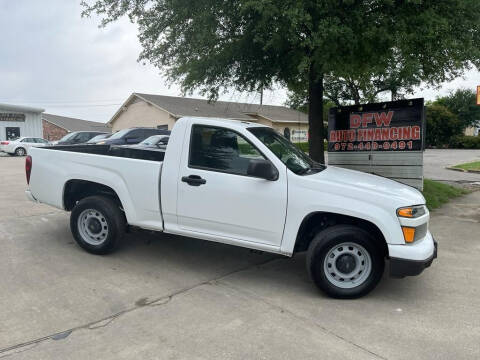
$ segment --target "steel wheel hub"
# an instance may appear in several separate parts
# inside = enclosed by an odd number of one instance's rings
[[[347,243],[342,243],[330,249],[325,258],[324,263],[324,270],[327,280],[334,285],[341,288],[352,288],[361,285],[368,277],[372,270],[372,264],[370,255],[365,248],[358,244],[346,242]]]
[[[78,229],[80,234],[85,242],[91,245],[100,245],[107,239],[108,235],[108,224],[104,216],[98,210],[90,209],[85,209],[80,215],[78,219]]]

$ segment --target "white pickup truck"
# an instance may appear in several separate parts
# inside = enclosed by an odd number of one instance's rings
[[[45,148],[32,148],[26,161],[27,195],[32,201],[43,203],[71,212],[70,226],[75,239],[82,248],[94,254],[105,254],[114,250],[128,226],[208,240],[289,256],[307,250],[307,269],[314,283],[330,296],[342,298],[359,297],[371,291],[381,279],[388,258],[391,276],[400,277],[418,274],[431,264],[436,255],[436,243],[428,230],[429,213],[423,195],[413,188],[382,177],[316,163],[271,128],[250,122],[205,118],[182,118],[174,125],[166,151],[153,152],[106,145],[60,146]]]

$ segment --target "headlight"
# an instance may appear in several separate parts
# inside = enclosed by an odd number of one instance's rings
[[[98,145],[102,145],[106,143],[105,141],[101,141],[96,143]]]
[[[410,218],[416,218],[421,216],[425,214],[426,210],[424,205],[416,205],[418,206],[414,206],[399,208],[397,211],[397,216],[401,217]]]

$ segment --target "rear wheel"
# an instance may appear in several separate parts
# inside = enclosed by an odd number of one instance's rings
[[[24,148],[20,147],[15,150],[15,155],[20,156],[25,156],[26,154],[26,150]]]
[[[126,220],[124,215],[117,203],[108,197],[100,196],[92,196],[83,199],[76,205],[72,211],[70,219],[70,225],[72,233],[76,241],[82,248],[91,253],[96,254],[106,254],[114,251],[124,234],[126,225]]]
[[[383,274],[384,268],[384,258],[379,246],[371,235],[363,229],[350,225],[335,225],[318,233],[309,246],[307,257],[307,268],[312,279],[319,288],[330,296],[337,298],[356,298],[365,295],[376,287]]]

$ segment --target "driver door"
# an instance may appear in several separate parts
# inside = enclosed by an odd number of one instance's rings
[[[185,231],[208,234],[220,239],[239,240],[276,246],[280,246],[283,234],[287,203],[287,181],[285,168],[279,169],[279,177],[275,182],[246,175],[250,159],[267,159],[264,155],[242,135],[230,129],[206,125],[195,125],[191,128],[189,154],[184,156],[180,169],[177,202],[177,216],[179,227]],[[190,178],[198,179],[198,181],[190,183],[184,180]]]

